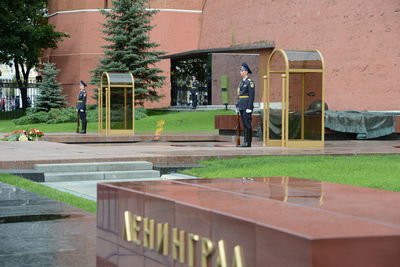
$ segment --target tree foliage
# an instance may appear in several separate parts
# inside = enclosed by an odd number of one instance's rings
[[[13,63],[16,73],[16,80],[20,83],[20,87],[23,105],[23,108],[27,107],[27,88],[23,85],[28,82],[29,74],[32,68],[37,66],[43,50],[50,48],[57,48],[57,43],[65,37],[68,37],[68,34],[55,31],[54,25],[48,25],[47,0],[0,0],[0,9],[0,62],[8,64]]]
[[[150,41],[148,33],[154,27],[150,24],[150,20],[156,11],[146,9],[146,4],[149,0],[114,0],[113,7],[110,11],[102,11],[106,19],[103,31],[106,35],[105,39],[108,44],[103,46],[105,57],[101,59],[99,66],[93,72],[91,84],[99,84],[99,79],[103,72],[131,72],[135,79],[135,98],[138,104],[143,104],[145,100],[153,101],[157,100],[162,96],[155,90],[163,85],[165,77],[159,74],[163,71],[154,65],[160,61],[159,56],[164,54],[164,52],[157,51],[158,44]]]
[[[56,80],[56,76],[59,71],[55,67],[54,63],[44,63],[41,71],[43,79],[43,82],[39,84],[38,88],[40,92],[35,101],[35,111],[44,111],[48,112],[53,108],[60,108],[65,106],[66,104],[65,96],[62,93],[62,89]]]

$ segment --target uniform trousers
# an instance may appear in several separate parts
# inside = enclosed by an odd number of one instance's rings
[[[86,111],[81,111],[79,110],[78,112],[80,120],[82,121],[82,131],[85,132],[86,132],[87,121],[86,118]]]
[[[252,123],[251,125],[252,119],[252,113],[246,113],[246,111],[244,110],[240,110],[240,116],[242,120],[243,125],[245,129],[251,129],[252,127]]]

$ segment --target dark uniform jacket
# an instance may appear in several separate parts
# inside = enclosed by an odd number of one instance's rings
[[[198,89],[200,86],[199,82],[196,80],[192,81],[191,80],[191,84],[190,93],[192,94],[196,94],[198,93]]]
[[[78,96],[77,104],[76,108],[79,110],[77,111],[82,110],[86,111],[86,103],[87,95],[86,90],[81,90]]]
[[[249,109],[253,110],[253,106],[255,95],[255,86],[254,82],[250,78],[246,78],[246,79],[241,81],[239,85],[238,92],[239,97],[238,98],[237,108],[240,110],[244,110]]]

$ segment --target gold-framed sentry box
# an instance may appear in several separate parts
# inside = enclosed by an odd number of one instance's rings
[[[276,49],[271,54],[268,60],[267,67],[267,74],[264,78],[263,106],[264,110],[263,134],[264,146],[270,146],[293,147],[324,147],[324,116],[325,110],[324,87],[324,61],[321,53],[317,50],[288,50]]]
[[[98,127],[99,133],[108,135],[113,134],[134,134],[134,121],[135,117],[134,112],[135,112],[134,107],[135,100],[134,91],[134,79],[131,73],[120,73],[104,72],[101,77],[101,82],[98,94],[98,103],[99,107],[98,109],[99,113],[98,120],[99,120]]]

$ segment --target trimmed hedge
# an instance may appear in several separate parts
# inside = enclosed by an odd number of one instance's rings
[[[13,120],[16,125],[22,125],[40,123],[54,124],[68,122],[75,122],[77,119],[77,113],[75,107],[71,107],[69,108],[58,108],[52,109],[48,112],[40,111],[42,112],[35,112],[34,109],[27,109],[26,115],[20,118]],[[98,114],[97,105],[87,105],[87,122],[98,122]],[[144,108],[140,107],[135,109],[135,120],[138,120],[147,116]]]

